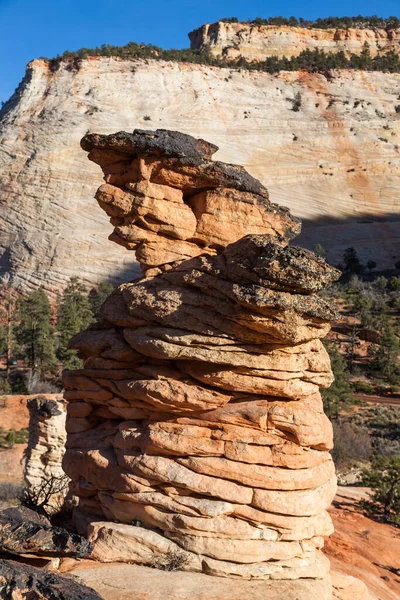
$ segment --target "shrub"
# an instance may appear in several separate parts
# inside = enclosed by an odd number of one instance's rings
[[[25,384],[27,392],[31,395],[36,394],[47,394],[58,393],[59,389],[53,384],[46,381],[41,381],[38,373],[36,372],[30,371],[25,378]]]
[[[383,515],[384,519],[400,525],[400,456],[390,458],[381,456],[376,456],[373,461],[370,469],[365,469],[362,475],[364,485],[370,487],[372,491],[371,495],[372,501],[366,505],[370,512],[373,514]]]
[[[16,441],[15,431],[11,430],[7,433],[5,440],[8,446],[11,448],[15,445]]]
[[[10,383],[6,377],[2,377],[1,379],[0,377],[0,392],[7,395],[11,393],[12,392],[12,388]]]
[[[361,393],[364,394],[372,395],[375,393],[375,389],[372,385],[362,381],[354,381],[353,383],[352,381],[352,386],[355,392]]]
[[[369,460],[372,454],[372,447],[370,438],[367,427],[344,421],[338,420],[333,423],[334,435],[334,447],[331,453],[336,466],[338,470],[342,469],[360,461],[365,461]]]
[[[294,112],[298,112],[300,110],[302,103],[302,98],[300,92],[297,92],[292,103],[292,109]]]
[[[69,485],[69,478],[65,475],[57,476],[50,473],[47,477],[43,478],[38,486],[32,486],[25,488],[20,498],[21,504],[48,516],[49,512],[54,512],[54,503],[59,503],[59,509],[62,505]]]
[[[389,290],[392,291],[400,291],[400,277],[393,276],[389,279],[388,286]]]
[[[4,501],[17,500],[20,496],[23,491],[23,485],[15,483],[8,481],[0,481],[0,501]]]
[[[190,560],[190,555],[183,551],[175,550],[169,550],[166,555],[162,555],[154,560],[151,566],[158,569],[166,571],[177,571],[182,569]]]
[[[383,276],[379,276],[375,281],[376,286],[379,290],[383,290],[387,288],[387,286],[388,280]]]
[[[326,256],[326,249],[319,243],[317,243],[314,247],[314,251],[317,256],[324,257]]]

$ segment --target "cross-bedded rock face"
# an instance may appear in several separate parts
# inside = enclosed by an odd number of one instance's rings
[[[249,233],[269,233],[279,237],[282,243],[300,233],[300,223],[288,211],[269,202],[267,190],[241,167],[212,161],[211,156],[219,148],[209,143],[178,132],[162,130],[152,131],[135,130],[132,134],[121,132],[109,136],[93,134],[86,135],[81,142],[82,147],[89,152],[88,158],[102,167],[106,183],[97,190],[96,199],[109,216],[114,229],[110,239],[136,252],[136,256],[143,270],[152,268],[151,275],[155,274],[179,261],[204,253],[215,254],[223,250],[226,245]]]
[[[332,380],[329,358],[321,341],[336,313],[316,292],[337,278],[339,273],[309,251],[286,245],[300,227],[287,211],[269,203],[266,190],[241,168],[210,161],[215,146],[174,132],[160,131],[107,136],[87,135],[81,144],[106,173],[106,183],[96,195],[116,228],[112,238],[135,250],[145,272],[144,278],[120,286],[105,302],[102,322],[73,338],[71,344],[85,360],[83,370],[65,373],[68,438],[64,466],[80,503],[75,518],[82,529],[87,527],[96,558],[154,564],[176,560],[182,568],[221,576],[268,579],[326,578],[330,566],[319,550],[333,527],[326,511],[335,493],[335,475],[331,457],[332,429],[323,409],[319,388],[329,386]]]

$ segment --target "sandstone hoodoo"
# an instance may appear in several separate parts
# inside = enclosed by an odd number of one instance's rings
[[[65,402],[55,397],[37,396],[28,401],[28,407],[30,416],[29,425],[29,436],[24,473],[25,484],[30,495],[34,497],[37,503],[46,502],[47,512],[57,512],[63,504],[67,491],[67,481],[61,466],[61,463],[65,448],[66,433],[65,429],[66,415],[66,409]]]
[[[332,429],[323,409],[319,388],[329,386],[332,380],[329,358],[321,341],[336,313],[316,292],[339,276],[337,271],[311,252],[287,244],[300,230],[300,224],[287,210],[269,202],[267,190],[240,167],[212,161],[216,146],[175,131],[136,131],[132,134],[86,135],[81,145],[104,171],[105,181],[95,196],[115,227],[110,239],[135,252],[145,277],[122,285],[105,302],[101,322],[74,337],[71,343],[84,360],[84,369],[65,373],[65,397],[68,401],[67,438],[64,468],[72,481],[71,490],[80,500],[74,518],[81,533],[87,533],[94,546],[92,556],[103,561],[127,561],[168,568],[172,563],[182,569],[229,577],[320,581],[319,600],[330,599],[329,562],[321,552],[324,537],[333,531],[327,511],[337,486],[331,457]]]

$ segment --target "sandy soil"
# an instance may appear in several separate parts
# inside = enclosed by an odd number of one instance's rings
[[[19,483],[23,481],[23,470],[24,452],[26,448],[26,444],[17,444],[12,448],[0,451],[0,481],[9,481],[15,483]]]

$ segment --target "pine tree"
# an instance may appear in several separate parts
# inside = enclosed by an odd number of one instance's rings
[[[354,247],[350,247],[345,250],[343,255],[343,259],[345,267],[344,268],[345,272],[352,274],[359,274],[362,272],[363,268],[357,255],[357,253]]]
[[[15,329],[15,339],[20,349],[21,354],[26,361],[33,372],[38,372],[43,379],[48,373],[56,374],[57,366],[57,362],[55,352],[56,341],[54,328],[51,323],[51,308],[49,300],[43,288],[44,287],[40,287],[25,298],[20,299],[17,303],[17,319],[19,323]]]
[[[400,291],[400,277],[393,276],[389,279],[388,286],[389,290],[392,291],[396,291],[396,292]]]
[[[114,288],[111,283],[102,282],[97,288],[92,288],[89,293],[89,301],[91,310],[96,321],[101,318],[101,313],[102,307],[106,299],[112,292]]]
[[[375,353],[373,363],[373,367],[381,373],[393,384],[397,384],[400,376],[400,365],[399,361],[400,343],[392,327],[387,323],[383,328],[380,340],[380,344]]]
[[[0,314],[3,324],[0,328],[0,355],[5,356],[6,358],[6,379],[8,382],[10,371],[11,359],[13,350],[14,340],[15,310],[15,306],[16,304],[12,288],[9,284],[5,284],[2,288],[1,293]]]
[[[331,366],[335,380],[329,388],[322,390],[322,395],[326,414],[331,419],[338,418],[340,413],[340,409],[348,405],[353,400],[352,389],[349,379],[349,375],[345,359],[341,355],[334,344],[326,343],[326,348],[330,356],[331,362]]]
[[[68,344],[71,338],[77,333],[86,329],[93,320],[93,313],[91,309],[89,299],[86,293],[86,287],[74,276],[65,288],[60,301],[57,312],[57,329],[59,333],[59,348],[58,353],[65,369],[75,369],[81,367],[81,361],[77,356],[76,351],[68,348]]]

